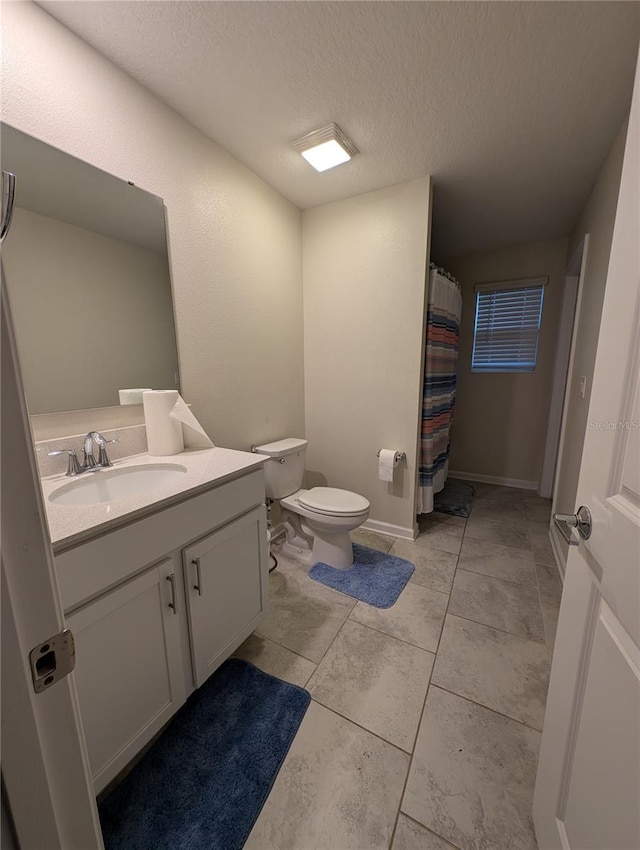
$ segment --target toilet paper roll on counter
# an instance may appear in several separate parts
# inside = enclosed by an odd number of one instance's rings
[[[191,412],[177,390],[145,391],[142,396],[149,454],[153,456],[164,456],[178,454],[186,448],[209,448],[215,446],[196,418]]]
[[[119,395],[119,403],[121,406],[126,405],[143,404],[142,393],[150,390],[151,392],[152,388],[137,388],[121,389],[118,391]]]
[[[399,464],[401,453],[391,449],[381,449],[379,453],[379,480],[389,482],[393,482],[394,470]]]

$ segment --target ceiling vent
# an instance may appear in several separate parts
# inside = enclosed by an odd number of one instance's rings
[[[293,143],[293,148],[300,153],[317,171],[322,172],[348,161],[360,152],[336,124],[333,123],[310,133]]]

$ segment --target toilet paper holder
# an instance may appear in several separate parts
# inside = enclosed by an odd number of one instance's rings
[[[397,460],[399,461],[406,460],[406,452],[397,452]],[[383,450],[379,449],[377,453],[377,457],[380,457],[380,452]]]

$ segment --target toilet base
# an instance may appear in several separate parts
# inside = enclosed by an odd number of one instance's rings
[[[321,540],[317,537],[313,539],[313,545],[311,549],[286,541],[278,548],[282,554],[308,566],[320,562],[337,569],[347,569],[353,565],[354,559],[350,535],[347,533],[343,535],[335,536],[331,541]],[[339,541],[335,541],[335,537],[341,537]]]
[[[321,515],[307,509],[298,501],[296,493],[280,501],[282,524],[286,533],[286,540],[282,546],[281,552],[306,565],[310,565],[320,562],[337,569],[346,570],[354,564],[354,558],[350,532],[359,527],[368,517],[368,509],[356,515]]]
[[[352,544],[349,532],[345,532],[338,534],[333,534],[324,539],[317,536],[314,537],[313,546],[311,557],[314,564],[320,562],[328,565],[336,569],[347,569],[353,565],[354,559]]]

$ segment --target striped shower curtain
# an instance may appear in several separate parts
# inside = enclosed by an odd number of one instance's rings
[[[460,322],[462,303],[460,286],[434,268],[430,275],[430,282],[427,301],[427,319],[423,394],[418,499],[418,513],[429,513],[433,511],[433,498],[444,486],[448,472],[452,422],[455,405]]]

